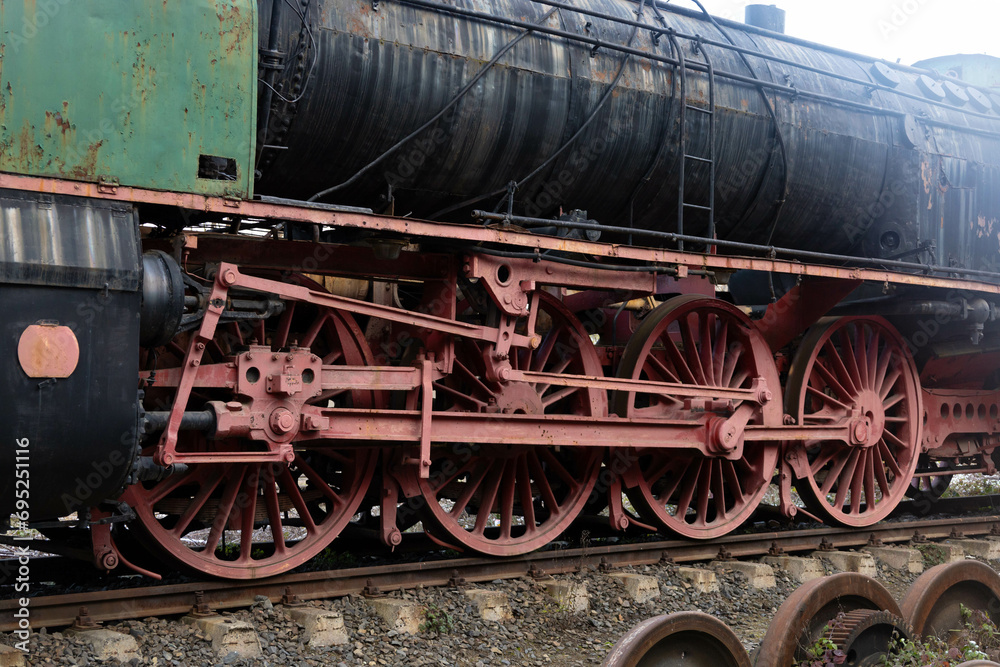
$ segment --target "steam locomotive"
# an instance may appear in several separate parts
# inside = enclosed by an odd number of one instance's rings
[[[369,528],[392,547],[419,521],[434,542],[466,552],[501,556],[525,553],[558,540],[581,516],[703,540],[726,534],[748,521],[775,483],[782,513],[863,528],[885,518],[905,496],[940,496],[955,473],[994,473],[999,433],[1000,96],[954,75],[860,56],[653,0],[77,0],[71,3],[0,0],[0,342],[1,515],[47,535],[46,550],[85,548],[100,568],[142,567],[125,544],[204,574],[230,578],[263,578],[303,565],[347,531]]]

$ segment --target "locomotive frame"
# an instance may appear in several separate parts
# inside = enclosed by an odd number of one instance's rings
[[[205,574],[253,579],[288,571],[322,552],[359,514],[375,522],[383,543],[394,548],[417,520],[441,546],[499,557],[542,548],[563,534],[582,513],[603,514],[614,531],[634,526],[708,540],[741,527],[776,481],[782,513],[862,528],[884,519],[906,494],[939,494],[949,474],[996,471],[993,453],[1000,442],[1000,390],[983,387],[1000,360],[994,324],[1000,315],[997,272],[907,260],[931,252],[926,244],[862,257],[715,238],[715,72],[706,45],[748,55],[740,47],[545,0],[541,4],[652,31],[672,44],[676,59],[508,17],[506,24],[668,64],[679,72],[679,189],[674,232],[600,224],[578,211],[553,219],[515,214],[513,187],[507,212],[474,211],[471,224],[423,220],[361,209],[252,195],[251,174],[218,156],[230,149],[253,156],[238,131],[255,125],[253,105],[242,99],[247,75],[227,77],[222,115],[235,120],[220,140],[210,122],[182,127],[194,143],[220,141],[181,182],[157,183],[157,170],[125,160],[112,161],[122,178],[87,172],[50,174],[33,162],[0,162],[0,200],[20,197],[50,209],[51,199],[105,206],[107,218],[144,230],[121,285],[79,282],[97,295],[123,290],[121,322],[110,322],[139,368],[136,388],[120,381],[113,411],[130,429],[119,445],[129,456],[72,522],[34,524],[43,530],[84,529],[95,562],[108,570],[120,564],[156,576],[118,545],[134,531],[155,554]],[[24,329],[16,376],[38,386],[72,377],[81,350],[69,327],[45,317]],[[990,100],[939,84],[924,74],[930,94],[896,93],[937,109],[926,125],[996,141]],[[912,343],[889,317],[943,314],[970,340],[918,364]],[[724,297],[728,279],[738,271],[795,278],[795,285],[771,303],[740,307]],[[775,93],[863,111],[872,105],[744,76],[745,84]],[[917,144],[918,121],[899,109],[881,109],[894,142]],[[708,206],[693,204],[684,185],[689,161],[708,165]],[[707,115],[709,157],[688,154],[687,115]],[[258,38],[253,2],[218,21]],[[59,125],[37,149],[51,151],[73,125],[48,113],[46,123]],[[893,70],[876,68],[869,96],[892,89]],[[467,17],[475,12],[424,0],[403,3]],[[698,90],[688,70],[707,75],[706,98],[689,105]],[[706,217],[706,234],[685,233],[684,218]],[[904,300],[848,299],[859,288]],[[954,124],[955,108],[972,103],[966,127]],[[823,75],[832,73],[770,55],[769,60]],[[18,278],[44,291],[55,286],[29,275]],[[201,170],[225,172],[232,180],[207,178]],[[683,39],[702,60],[686,59]],[[146,126],[137,146],[157,133]],[[258,57],[237,44],[246,63]],[[101,431],[88,413],[87,433]]]
[[[855,317],[866,326],[882,327],[882,357],[856,353],[851,370],[837,364],[841,382],[868,380],[867,371],[898,374],[906,379],[904,421],[910,432],[904,442],[888,441],[885,416],[900,400],[894,392],[880,413],[869,392],[838,415],[808,418],[786,384],[782,386],[774,356],[862,283],[958,290],[983,295],[1000,294],[1000,286],[963,279],[749,257],[671,251],[533,235],[514,228],[431,224],[413,220],[312,207],[231,200],[52,180],[0,175],[0,188],[171,206],[237,219],[377,230],[398,247],[398,239],[466,245],[467,251],[426,253],[403,249],[397,259],[380,258],[375,249],[208,234],[187,234],[169,241],[146,240],[146,248],[171,251],[184,267],[211,267],[213,275],[204,318],[183,349],[183,364],[142,374],[146,388],[171,388],[181,396],[166,413],[146,415],[166,430],[148,452],[158,465],[188,464],[190,470],[294,463],[298,449],[337,447],[384,452],[380,535],[389,546],[402,539],[394,517],[400,500],[430,495],[427,482],[441,446],[469,443],[509,449],[565,448],[578,456],[612,447],[612,458],[595,457],[568,512],[577,513],[604,471],[611,523],[618,530],[658,515],[654,510],[635,517],[622,506],[622,489],[643,489],[651,500],[657,494],[636,463],[651,452],[670,451],[679,459],[712,462],[730,484],[745,483],[751,469],[761,476],[744,499],[715,492],[686,470],[674,475],[696,498],[674,498],[674,514],[660,510],[661,527],[695,538],[709,538],[733,530],[752,513],[777,468],[782,510],[789,517],[803,511],[825,520],[863,527],[885,517],[909,488],[919,457],[970,433],[985,437],[978,452],[982,464],[967,471],[993,471],[990,452],[997,443],[999,391],[920,389],[910,353],[880,317]],[[543,286],[619,295],[625,301],[664,292],[684,293],[653,312],[683,306],[697,314],[700,329],[681,332],[676,351],[699,350],[682,377],[673,382],[640,377],[634,352],[604,349],[602,358],[568,308],[564,314],[577,330],[573,343],[588,353],[587,373],[546,372],[517,367],[518,356],[543,345],[535,326]],[[217,320],[235,293],[251,293],[392,323],[396,331],[414,331],[426,347],[411,365],[374,364],[369,350],[349,365],[325,364],[306,347],[284,346],[280,355],[259,341],[222,363],[201,363],[221,328]],[[521,397],[490,407],[471,401],[481,412],[439,412],[430,398],[441,382],[472,363],[456,349],[456,340],[476,341],[492,353],[483,356],[481,380],[499,387],[544,385],[559,388],[559,402],[575,392],[587,394],[590,414],[547,414]],[[438,314],[334,295],[318,289],[252,274],[299,273],[307,266],[310,274],[369,277],[434,285],[425,299],[438,301]],[[711,277],[745,268],[800,276],[803,281],[756,321],[716,296]],[[802,510],[791,500],[791,485],[812,481],[809,450],[821,442],[824,452],[884,452],[880,462],[867,453],[864,473],[819,491],[817,497],[842,489],[829,505]],[[509,534],[521,502],[513,497],[517,474],[501,477],[507,498],[494,502],[508,535],[501,540],[486,526],[462,545],[460,524],[446,525],[442,544],[504,556],[538,548],[566,529],[566,521],[530,540]],[[480,283],[502,314],[500,326],[475,325],[457,320],[458,276]],[[172,554],[205,572],[222,576],[258,576],[276,570],[246,555],[232,564],[220,558],[218,564],[178,543]],[[185,451],[177,446],[180,435],[210,424],[216,438],[250,438],[267,445],[256,451]],[[716,346],[721,331],[741,332],[757,372],[722,383],[729,344]],[[310,373],[324,391],[370,395],[365,407],[314,408],[301,390]],[[587,268],[545,259],[546,251],[647,264],[651,271]],[[241,403],[213,403],[209,420],[184,410],[193,389],[230,389]],[[657,418],[631,413],[636,395],[662,395],[684,401],[684,409]],[[345,507],[357,510],[376,471],[367,458]],[[632,354],[633,377],[605,377],[599,369]],[[151,507],[157,501],[140,486],[130,487],[123,498],[132,508]],[[530,249],[537,259],[506,258],[492,248]],[[411,397],[404,409],[390,409],[387,397],[396,392]],[[247,383],[247,370],[258,367],[268,383]],[[854,343],[876,340],[875,332],[850,331]],[[727,323],[710,332],[700,311]],[[279,560],[282,570],[307,558],[302,554]],[[236,512],[217,530],[238,525],[244,513]],[[663,371],[682,359],[652,358]],[[768,453],[756,466],[746,464],[750,452]],[[648,326],[633,335],[649,347]],[[721,496],[728,507],[708,507]],[[700,502],[695,514],[680,506]],[[821,346],[805,355],[813,364]],[[328,532],[312,546],[327,546]]]

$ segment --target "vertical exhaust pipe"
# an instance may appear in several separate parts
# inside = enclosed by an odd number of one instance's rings
[[[745,24],[778,33],[785,34],[785,22],[786,12],[774,5],[753,4],[746,6],[745,17]]]

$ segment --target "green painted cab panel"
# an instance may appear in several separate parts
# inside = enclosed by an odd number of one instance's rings
[[[117,178],[122,185],[212,195],[252,196],[257,79],[257,0],[0,0],[0,171],[86,181]]]

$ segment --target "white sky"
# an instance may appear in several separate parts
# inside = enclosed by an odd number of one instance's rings
[[[983,53],[1000,57],[1000,0],[754,0],[701,0],[710,13],[743,22],[746,4],[774,4],[786,11],[786,34],[836,47],[907,64],[931,57],[961,53]],[[697,9],[691,0],[671,0],[677,6]]]

